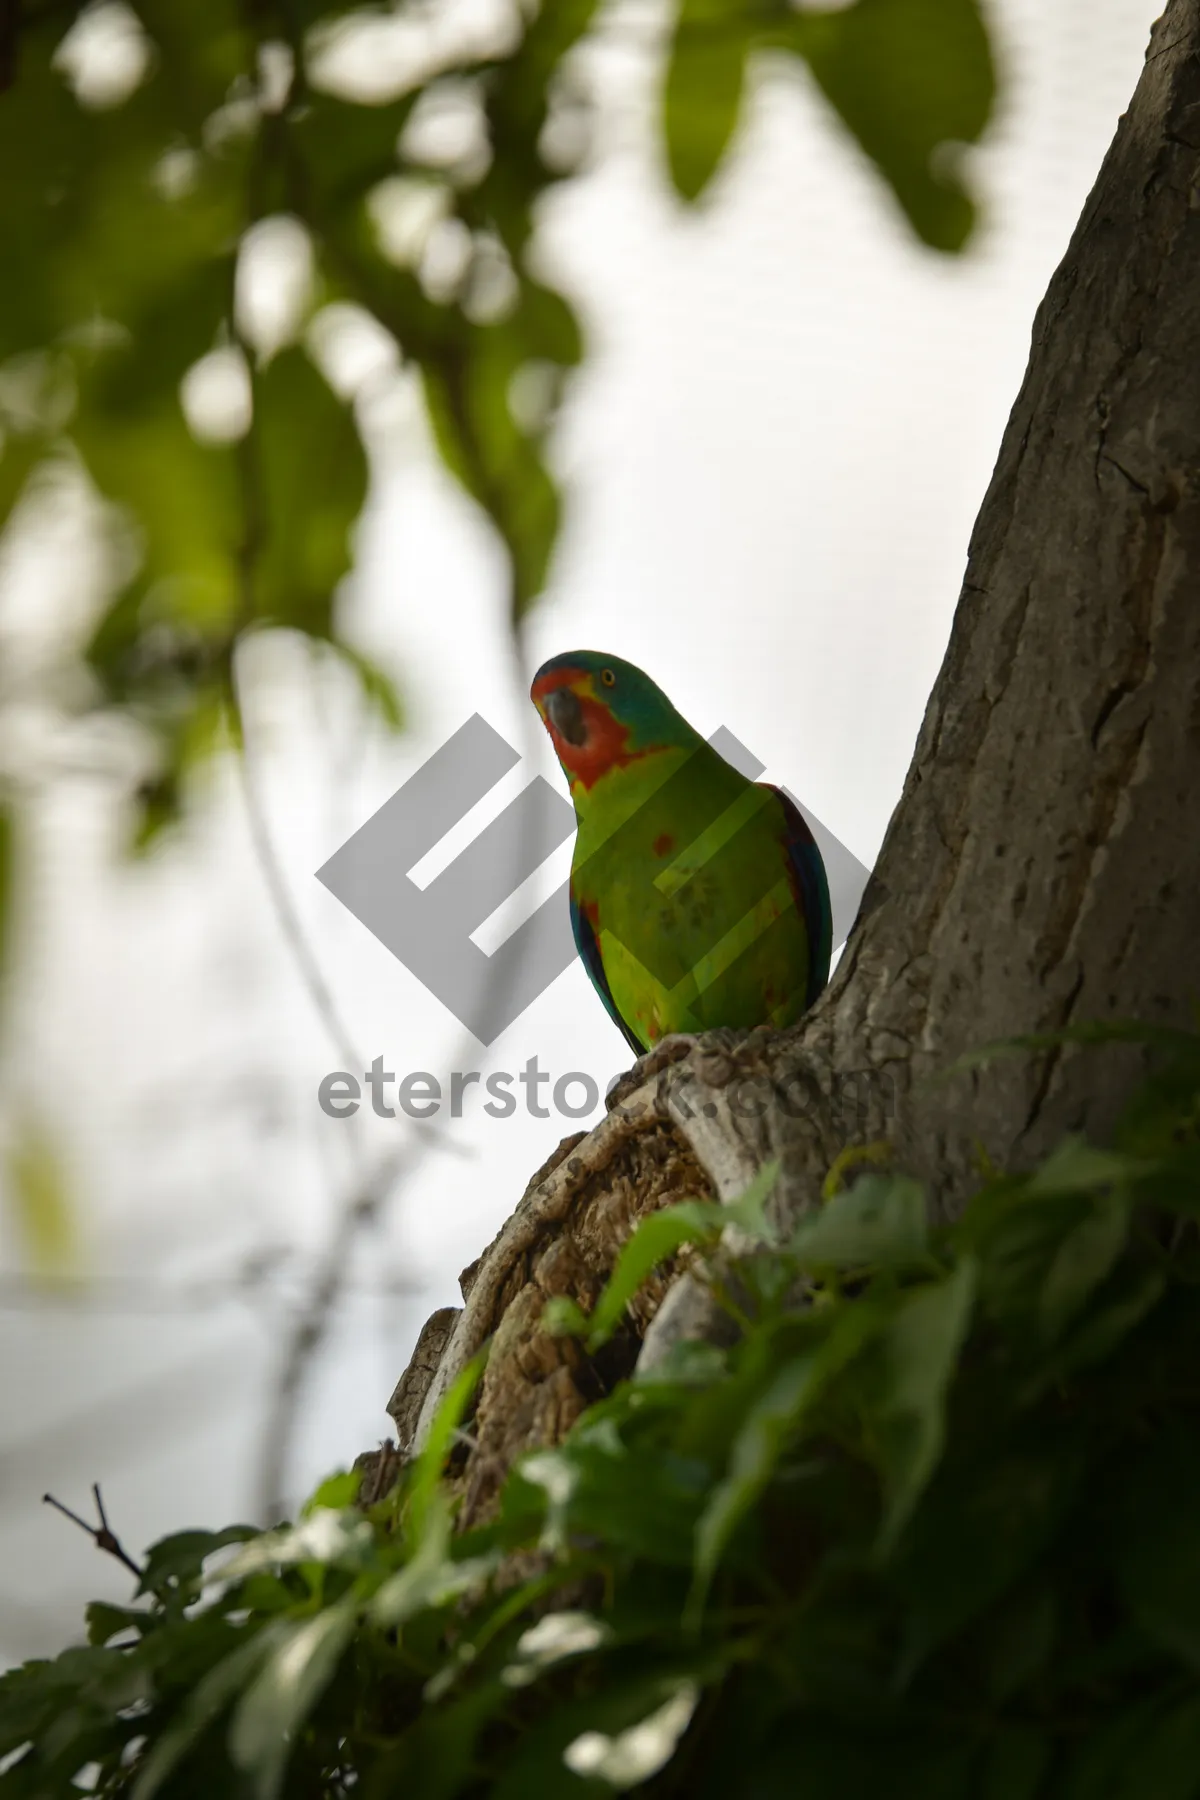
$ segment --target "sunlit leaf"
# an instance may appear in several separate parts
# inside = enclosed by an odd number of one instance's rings
[[[357,1602],[352,1595],[289,1629],[272,1648],[269,1660],[258,1671],[234,1712],[229,1735],[230,1754],[235,1764],[250,1776],[258,1800],[274,1800],[282,1785],[286,1765],[303,1722],[331,1679],[353,1634],[357,1618]]]
[[[236,1580],[256,1571],[281,1566],[295,1566],[309,1563],[356,1572],[371,1562],[374,1548],[371,1528],[366,1519],[352,1508],[335,1509],[319,1505],[296,1525],[251,1535],[245,1545],[220,1570],[222,1580]]]
[[[630,1301],[634,1298],[650,1273],[685,1244],[712,1244],[717,1241],[723,1222],[720,1209],[709,1202],[683,1202],[642,1218],[622,1247],[589,1322],[587,1343],[592,1350],[605,1343],[620,1322]]]
[[[461,1370],[441,1400],[413,1471],[407,1510],[408,1527],[413,1543],[420,1543],[439,1498],[439,1485],[446,1458],[486,1366],[488,1350],[486,1345]]]

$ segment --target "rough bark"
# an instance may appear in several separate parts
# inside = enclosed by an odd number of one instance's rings
[[[897,1161],[926,1180],[934,1207],[950,1216],[970,1189],[981,1145],[997,1164],[1026,1166],[1069,1129],[1104,1138],[1141,1065],[1138,1050],[1063,1048],[944,1078],[957,1057],[996,1040],[1099,1019],[1187,1024],[1200,991],[1200,603],[1200,0],[1172,0],[1154,31],[1142,79],[1034,325],[1030,360],[974,534],[950,641],[868,895],[834,980],[814,1010],[789,1033],[709,1034],[685,1058],[648,1080],[555,1168],[542,1171],[485,1257],[435,1372],[408,1378],[404,1418],[419,1438],[449,1381],[487,1334],[497,1333],[481,1402],[478,1465],[462,1473],[477,1510],[517,1451],[556,1440],[575,1415],[583,1390],[538,1330],[529,1271],[555,1268],[556,1249],[615,1194],[608,1259],[628,1221],[691,1184],[732,1197],[767,1158],[780,1159],[779,1205],[790,1216],[813,1204],[830,1164],[847,1143],[890,1138]],[[685,1271],[643,1308],[644,1364],[674,1339],[715,1328],[704,1290]],[[564,1256],[552,1290],[587,1300],[597,1281],[597,1259]],[[667,1142],[670,1179],[660,1181],[653,1147]]]

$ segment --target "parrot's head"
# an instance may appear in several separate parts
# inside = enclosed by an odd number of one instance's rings
[[[599,778],[648,754],[668,748],[691,746],[697,736],[655,683],[637,666],[612,655],[584,650],[562,654],[544,663],[534,678],[530,695],[549,733],[554,749],[574,791],[590,789]]]

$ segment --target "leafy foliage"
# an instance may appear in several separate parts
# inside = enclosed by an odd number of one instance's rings
[[[724,157],[737,125],[749,59],[753,52],[782,52],[803,58],[839,118],[888,183],[914,231],[930,246],[947,252],[960,249],[971,231],[975,212],[958,167],[958,152],[981,137],[994,99],[994,76],[986,31],[976,0],[861,0],[843,10],[812,9],[775,0],[681,0],[665,89],[665,129],[672,177],[680,194],[692,200],[702,192]]]
[[[0,1794],[55,1800],[89,1764],[101,1795],[272,1795],[572,1796],[630,1790],[700,1796],[938,1796],[942,1800],[1186,1800],[1200,1789],[1200,1433],[1200,1245],[1200,1037],[1158,1034],[1169,1054],[1104,1151],[1070,1140],[1033,1175],[988,1177],[954,1226],[930,1229],[907,1179],[873,1172],[834,1196],[785,1243],[772,1242],[761,1190],[742,1205],[732,1286],[749,1321],[733,1349],[683,1345],[670,1368],[623,1384],[584,1415],[561,1447],[526,1457],[509,1476],[496,1517],[473,1531],[453,1531],[456,1469],[476,1366],[455,1387],[424,1451],[385,1501],[358,1511],[352,1475],[332,1478],[296,1524],[272,1532],[182,1533],[154,1547],[133,1606],[89,1608],[89,1643],[0,1678]],[[688,1238],[713,1253],[718,1224],[691,1205],[643,1225],[610,1290],[629,1300],[629,1274]]]
[[[247,631],[284,626],[332,646],[359,678],[367,701],[394,723],[400,708],[385,676],[342,638],[334,605],[367,486],[360,422],[308,355],[303,312],[280,343],[255,342],[238,297],[256,230],[282,218],[303,231],[313,261],[309,316],[331,302],[352,303],[385,328],[421,379],[435,440],[448,466],[491,519],[508,553],[514,621],[543,587],[561,508],[545,452],[566,377],[584,353],[572,306],[537,273],[532,252],[535,213],[548,188],[576,173],[588,153],[575,50],[602,19],[595,0],[498,7],[491,37],[420,12],[391,23],[411,36],[411,70],[357,95],[327,74],[338,36],[386,26],[388,14],[336,0],[130,0],[130,5],[26,2],[15,10],[13,79],[0,95],[0,211],[8,257],[0,297],[0,527],[40,462],[69,448],[134,528],[138,555],[97,629],[88,655],[102,701],[139,719],[156,749],[157,765],[137,796],[136,841],[146,843],[179,813],[188,770],[219,738],[235,644]],[[957,248],[972,217],[961,183],[934,156],[982,131],[993,91],[987,42],[974,0],[861,0],[843,13],[809,14],[778,0],[682,0],[665,66],[663,111],[669,167],[679,195],[694,200],[715,172],[735,132],[751,52],[799,54],[928,244]],[[125,85],[81,79],[78,44],[107,20],[135,57]],[[235,391],[224,420],[205,424],[186,395],[218,365]],[[451,107],[474,145],[430,145],[429,119]]]

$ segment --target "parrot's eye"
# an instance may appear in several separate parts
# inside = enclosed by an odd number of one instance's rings
[[[610,687],[614,686],[616,682],[616,677],[613,670],[607,668],[601,671],[601,680],[604,685]]]

